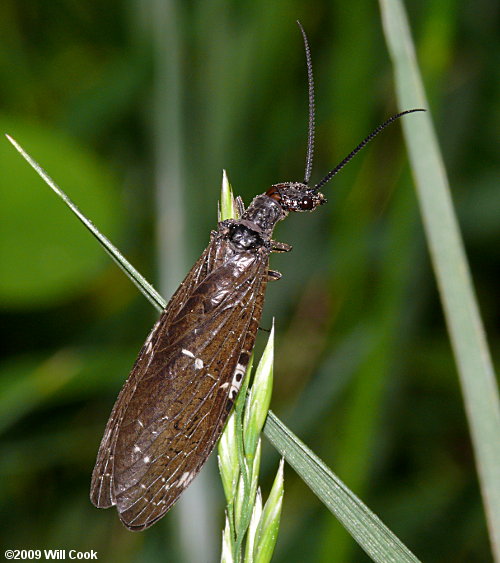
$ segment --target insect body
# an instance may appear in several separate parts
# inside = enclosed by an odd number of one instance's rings
[[[101,444],[92,482],[92,500],[99,508],[116,504],[123,522],[131,529],[141,529],[150,525],[165,513],[198,472],[212,450],[238,392],[254,345],[255,337],[260,320],[267,281],[278,274],[268,271],[269,255],[272,251],[286,251],[291,247],[272,241],[271,236],[275,224],[287,216],[290,207],[311,209],[325,201],[321,194],[304,195],[295,184],[282,184],[269,189],[270,195],[258,195],[239,220],[223,220],[212,234],[210,243],[173,297],[143,346],[135,365],[114,407]]]
[[[256,197],[245,211],[241,206],[241,218],[221,221],[216,231],[212,231],[209,244],[173,296],[146,341],[114,406],[103,436],[92,478],[91,500],[97,507],[104,508],[116,505],[121,521],[131,530],[141,530],[150,526],[164,515],[200,470],[214,447],[237,395],[253,348],[261,316],[267,281],[279,278],[280,274],[269,269],[270,252],[287,252],[291,246],[272,240],[274,227],[292,211],[311,211],[327,201],[318,189],[327,182],[372,138],[387,125],[405,113],[392,117],[370,135],[345,159],[314,187],[309,186],[314,138],[314,99],[311,60],[306,36],[300,25],[305,42],[309,83],[309,139],[304,183],[288,182],[274,185],[266,192]]]

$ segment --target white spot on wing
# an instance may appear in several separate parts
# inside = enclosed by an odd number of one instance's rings
[[[154,335],[159,324],[159,320],[154,326],[150,333],[149,334],[147,339],[145,343],[146,349],[146,354],[150,353],[152,349],[152,341],[153,335]]]
[[[146,344],[148,344],[151,342],[153,335],[155,332],[159,324],[159,320],[154,326],[150,333],[149,334],[146,341]]]
[[[195,358],[195,355],[190,351],[186,349],[182,349],[182,354],[183,354],[189,357],[194,358]]]
[[[233,400],[235,399],[238,393],[241,386],[246,368],[243,364],[238,363],[235,370],[231,384],[229,393],[229,397]],[[225,386],[229,385],[226,382]]]
[[[195,369],[199,369],[203,368],[204,363],[203,362],[200,358],[196,358],[194,363],[195,367]]]
[[[143,462],[147,464],[148,463],[150,462],[150,458],[149,456],[145,456],[143,459]]]
[[[182,475],[176,484],[177,487],[185,487],[189,484],[193,477],[193,473],[187,471],[182,474]]]

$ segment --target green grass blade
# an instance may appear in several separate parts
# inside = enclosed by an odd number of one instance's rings
[[[370,511],[353,492],[348,489],[345,484],[270,411],[268,415],[264,431],[271,442],[326,506],[340,521],[362,548],[374,561],[382,563],[393,562],[403,563],[418,562],[418,560],[380,520],[377,516]]]
[[[218,221],[223,221],[223,220],[236,218],[234,212],[234,199],[231,185],[228,179],[226,170],[223,170],[223,175],[221,193],[220,197],[219,212]]]
[[[428,243],[459,374],[473,443],[492,545],[496,560],[500,562],[500,480],[498,470],[500,466],[500,404],[494,372],[471,280],[470,274],[450,195],[448,181],[431,119],[429,113],[402,122],[407,143]],[[427,104],[404,7],[399,0],[380,0],[385,36],[393,62],[398,99],[400,108],[426,107]]]
[[[152,304],[157,309],[161,311],[165,308],[166,302],[147,280],[131,265],[119,251],[95,226],[79,209],[66,194],[34,159],[10,136],[6,135],[7,138],[21,155],[32,167],[45,182],[64,202],[100,243],[106,251]]]

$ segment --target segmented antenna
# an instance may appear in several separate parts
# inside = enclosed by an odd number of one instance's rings
[[[318,190],[332,179],[352,158],[386,127],[404,115],[415,112],[424,111],[427,110],[419,108],[404,111],[392,116],[378,127],[370,134],[347,156],[334,168],[318,183],[313,187],[314,191]]]
[[[314,84],[313,73],[310,49],[305,31],[299,20],[297,22],[303,37],[305,49],[308,79],[308,91],[309,111],[308,134],[308,143],[306,159],[306,165],[304,179],[304,184],[308,184],[311,176],[314,148],[315,126],[315,115],[314,92]]]

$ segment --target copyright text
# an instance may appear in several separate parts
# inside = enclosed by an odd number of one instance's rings
[[[98,555],[96,550],[83,551],[60,549],[43,549],[45,550],[32,549],[28,550],[24,549],[9,549],[4,551],[5,559],[10,560],[68,560],[98,560]]]

